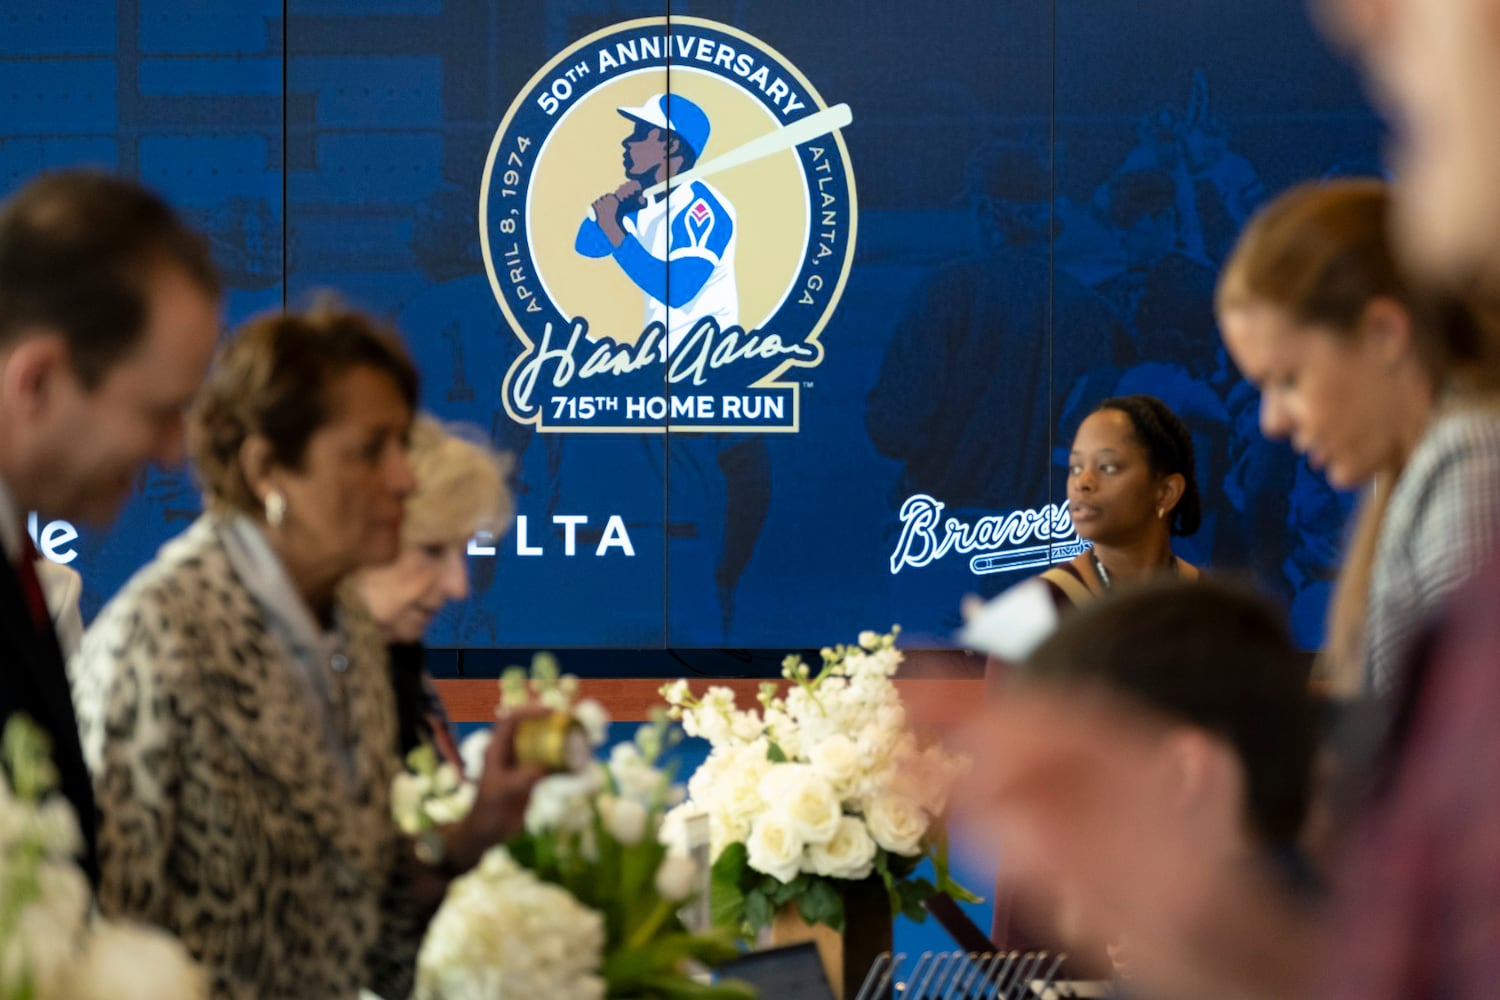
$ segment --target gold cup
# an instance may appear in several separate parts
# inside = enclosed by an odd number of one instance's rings
[[[584,727],[567,712],[557,711],[546,715],[523,718],[517,723],[514,740],[515,758],[519,764],[536,766],[550,773],[582,771],[592,759],[592,751]]]

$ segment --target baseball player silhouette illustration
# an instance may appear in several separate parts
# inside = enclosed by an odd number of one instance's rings
[[[591,258],[613,257],[623,272],[645,295],[644,330],[658,323],[665,329],[669,353],[708,318],[722,331],[739,325],[739,300],[735,275],[736,213],[722,194],[700,178],[669,188],[668,192],[644,199],[643,192],[690,169],[702,154],[710,134],[709,118],[695,103],[677,94],[658,94],[638,106],[617,109],[634,127],[622,142],[625,183],[596,199],[576,234],[575,251]]]

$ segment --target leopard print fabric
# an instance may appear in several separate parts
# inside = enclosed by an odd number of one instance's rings
[[[319,711],[266,625],[254,598],[235,575],[210,517],[205,517],[162,551],[103,611],[88,633],[71,670],[85,754],[94,775],[100,809],[101,909],[107,914],[149,920],[176,935],[208,971],[214,997],[246,1000],[355,998],[363,985],[386,997],[406,997],[420,931],[402,903],[399,840],[389,809],[389,787],[396,769],[395,716],[383,642],[368,615],[351,595],[341,595],[351,666],[341,677],[353,768],[346,778],[325,744]]]

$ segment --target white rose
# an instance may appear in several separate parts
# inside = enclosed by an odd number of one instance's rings
[[[876,797],[869,805],[865,817],[869,832],[879,846],[898,855],[913,856],[921,852],[921,841],[927,830],[928,816],[916,801],[906,796],[897,794],[884,794]]]
[[[759,783],[759,793],[762,799],[792,824],[800,840],[807,843],[824,843],[834,836],[842,813],[840,801],[831,784],[809,765],[785,763],[773,765]]]
[[[864,822],[858,818],[845,816],[841,819],[835,836],[825,844],[808,845],[807,855],[812,871],[817,875],[840,879],[859,880],[870,874],[877,847],[867,830]]]
[[[830,783],[835,793],[842,799],[850,798],[861,777],[862,759],[858,748],[854,742],[842,734],[836,734],[825,739],[808,750],[808,758],[814,770]]]
[[[670,855],[662,861],[656,872],[654,882],[657,893],[664,899],[673,902],[681,902],[693,895],[697,889],[698,865],[689,857]]]
[[[794,826],[785,816],[777,813],[769,813],[759,818],[746,841],[749,867],[774,877],[784,883],[792,881],[799,873],[803,849],[803,843]]]
[[[603,796],[598,801],[605,828],[611,837],[620,844],[628,847],[638,844],[644,836],[649,815],[646,807],[634,798],[625,797]]]

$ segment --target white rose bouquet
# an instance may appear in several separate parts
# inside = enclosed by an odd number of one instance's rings
[[[815,672],[796,655],[783,661],[783,677],[792,684],[783,698],[774,682],[762,685],[759,711],[738,709],[733,691],[715,686],[696,699],[684,679],[665,686],[661,692],[689,735],[704,737],[712,747],[706,763],[689,779],[689,800],[667,816],[668,840],[679,837],[689,813],[708,813],[715,922],[755,932],[770,923],[775,910],[795,901],[805,921],[844,930],[843,898],[837,883],[879,877],[890,895],[891,911],[922,920],[922,902],[940,889],[961,900],[978,900],[949,877],[943,822],[947,794],[966,762],[917,741],[892,679],[902,659],[892,634],[860,633],[857,645],[822,650],[822,666]],[[925,858],[933,859],[937,884],[914,874]]]
[[[595,762],[580,772],[549,775],[533,787],[522,834],[489,854],[477,872],[455,880],[424,941],[418,964],[419,1000],[446,1000],[556,997],[682,1000],[753,1000],[753,991],[737,982],[701,983],[683,965],[690,960],[710,966],[739,955],[730,934],[692,934],[678,915],[698,886],[698,870],[689,859],[669,855],[658,834],[664,811],[683,797],[657,763],[669,731],[665,719],[639,729],[634,742],[614,745],[607,763]],[[398,777],[393,802],[399,824],[412,832],[460,819],[473,797],[459,789],[468,779],[424,756],[413,760],[417,775]],[[568,711],[582,724],[596,750],[604,742],[609,720],[597,703],[575,702],[577,680],[558,673],[550,655],[535,659],[529,682],[524,671],[509,670],[501,682],[503,707],[517,708],[535,701],[555,711]],[[483,734],[465,742],[464,760],[483,759]],[[542,925],[559,928],[551,936]]]
[[[178,941],[161,931],[141,925],[92,919],[90,888],[74,859],[82,841],[75,815],[66,800],[51,794],[58,782],[46,734],[24,717],[12,717],[5,727],[0,772],[0,1000],[105,1000],[173,1000],[202,997],[206,992],[201,974]]]

